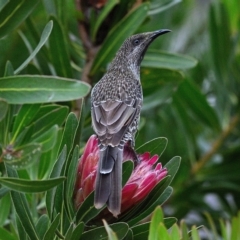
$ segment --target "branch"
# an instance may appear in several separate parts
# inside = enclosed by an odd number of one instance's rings
[[[193,167],[191,171],[191,174],[194,175],[200,171],[211,158],[219,149],[222,145],[224,141],[228,136],[234,130],[240,119],[239,115],[235,115],[231,120],[229,124],[226,128],[216,140],[213,144],[210,150],[204,155],[202,157]]]
[[[92,64],[94,60],[98,50],[98,47],[94,46],[94,45],[92,42],[87,30],[86,24],[81,18],[78,22],[78,26],[79,34],[86,52],[86,62],[82,72],[81,80],[90,84],[91,84],[91,80],[89,76]],[[81,6],[81,0],[76,0],[76,7],[78,11],[80,11],[84,16],[84,12]]]

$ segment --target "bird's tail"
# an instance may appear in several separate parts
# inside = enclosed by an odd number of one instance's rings
[[[122,168],[123,150],[118,147],[113,147],[109,146],[105,149],[100,151],[100,157],[97,174],[95,186],[95,190],[94,203],[95,207],[99,209],[106,203],[108,208],[113,215],[117,217],[120,213],[121,207],[121,203],[122,181]]]

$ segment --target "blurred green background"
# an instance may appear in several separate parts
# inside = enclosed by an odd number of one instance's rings
[[[77,80],[79,79],[92,85],[96,83],[104,73],[108,64],[125,38],[135,33],[166,28],[173,31],[156,40],[149,49],[142,63],[141,74],[144,96],[144,103],[141,116],[141,126],[136,139],[136,146],[140,146],[145,142],[159,136],[168,138],[168,146],[160,159],[164,164],[175,155],[182,156],[181,166],[172,185],[174,190],[173,194],[163,208],[166,216],[173,216],[179,219],[185,219],[188,224],[208,224],[203,212],[208,211],[215,221],[221,217],[227,219],[235,216],[240,208],[240,111],[240,13],[238,0],[183,0],[167,0],[137,1],[133,0],[85,1],[54,0],[30,1],[16,1],[24,6],[19,10],[10,6],[7,0],[1,0],[0,5],[0,76],[3,77],[9,69],[7,61],[11,62],[14,71],[32,54],[38,43],[42,32],[49,20],[53,20],[53,28],[48,40],[26,66],[19,71],[20,75],[25,74],[53,75]],[[84,113],[83,130],[81,134],[81,148],[93,132],[91,128],[89,94],[84,105]],[[79,113],[79,101],[64,101],[63,105],[69,106],[72,112]]]

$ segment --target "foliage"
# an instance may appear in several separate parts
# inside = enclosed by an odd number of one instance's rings
[[[155,210],[153,221],[140,224],[141,220],[149,215],[157,205],[167,200],[163,208],[166,216],[174,216],[180,219],[185,218],[186,223],[191,225],[211,225],[210,230],[217,237],[220,233],[223,239],[227,239],[226,234],[229,224],[216,224],[219,217],[231,219],[232,235],[237,234],[236,226],[239,222],[239,216],[233,219],[240,207],[240,195],[239,191],[240,177],[238,170],[240,166],[239,156],[240,150],[239,134],[240,118],[239,114],[240,44],[239,40],[240,18],[236,0],[196,1],[165,0],[161,1],[155,0],[143,1],[127,0],[89,1],[3,0],[0,4],[0,182],[0,235],[10,240],[17,239],[80,239],[92,237],[97,233],[113,239],[119,238],[132,239],[137,233],[154,234],[153,225],[157,223],[162,236],[173,225],[172,232],[182,232],[186,237],[186,227],[183,223],[179,229],[174,223],[176,218],[166,218],[163,225],[161,210]],[[140,128],[136,140],[136,145],[141,150],[161,154],[164,148],[149,140],[163,136],[168,138],[168,146],[160,161],[171,167],[174,175],[178,168],[179,160],[166,163],[173,155],[182,156],[182,164],[173,182],[174,194],[168,199],[172,190],[167,179],[149,197],[144,211],[139,215],[140,209],[133,209],[126,218],[122,217],[111,224],[104,222],[104,226],[91,226],[91,220],[99,213],[92,206],[93,194],[85,202],[85,206],[76,212],[72,204],[72,195],[79,156],[85,143],[92,132],[90,118],[89,94],[90,86],[100,79],[123,40],[136,32],[152,31],[163,28],[171,29],[172,33],[160,38],[154,42],[146,54],[141,66],[141,78],[144,95],[144,105],[142,110]],[[212,220],[205,221],[204,211],[209,212]],[[192,239],[197,239],[196,227],[192,227]],[[149,200],[156,192],[160,200],[151,205],[156,196]]]

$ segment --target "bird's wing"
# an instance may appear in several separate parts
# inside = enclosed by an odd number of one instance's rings
[[[118,101],[109,100],[98,102],[100,103],[92,102],[92,123],[94,131],[98,135],[99,139],[102,144],[107,145],[115,146],[119,145],[127,129],[131,125],[135,118],[137,114],[139,114],[140,109],[141,105],[141,99],[130,99],[132,100]]]

